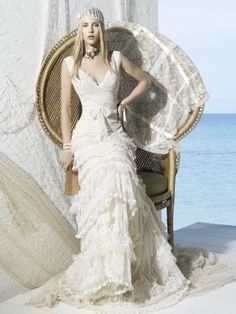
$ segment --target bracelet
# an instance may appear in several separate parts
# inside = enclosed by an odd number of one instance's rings
[[[122,104],[119,105],[122,107],[122,111],[124,109],[126,105]]]
[[[63,151],[73,152],[72,151],[72,144],[70,143],[66,143],[64,144],[63,145]]]

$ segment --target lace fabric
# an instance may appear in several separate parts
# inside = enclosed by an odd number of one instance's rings
[[[133,62],[140,67],[150,75],[152,79],[152,86],[145,94],[126,106],[125,111],[125,116],[124,127],[127,134],[134,139],[136,145],[144,150],[160,154],[166,154],[172,147],[176,152],[180,152],[180,143],[172,140],[178,131],[186,122],[189,114],[193,109],[204,106],[209,97],[208,93],[200,74],[193,62],[179,46],[159,32],[155,36],[146,28],[138,24],[121,21],[107,23],[107,28],[123,28],[127,31],[112,32],[108,36],[111,42],[111,47],[115,46],[119,50]],[[121,71],[120,82],[120,87],[118,93],[118,97],[120,100],[127,96],[136,85],[136,81],[126,75],[125,71]]]

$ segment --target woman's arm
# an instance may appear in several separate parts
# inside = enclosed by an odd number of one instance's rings
[[[145,72],[134,64],[127,58],[121,53],[120,52],[121,60],[121,64],[124,71],[130,75],[138,81],[139,81],[138,85],[134,88],[132,92],[126,98],[122,100],[120,104],[124,106],[125,105],[131,102],[135,99],[137,98],[143,93],[151,86],[152,82],[151,77]]]
[[[63,60],[61,70],[61,125],[63,145],[63,151],[59,161],[61,166],[66,171],[72,160],[73,154],[71,148],[71,79],[69,71],[66,64],[65,60]]]

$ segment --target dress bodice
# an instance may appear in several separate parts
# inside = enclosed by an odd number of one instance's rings
[[[98,85],[91,76],[81,69],[78,70],[79,77],[72,79],[72,84],[76,92],[80,98],[82,109],[82,115],[76,126],[78,128],[83,129],[83,134],[89,127],[90,133],[94,130],[94,132],[99,132],[101,138],[105,136],[103,135],[110,133],[119,126],[120,128],[120,122],[117,126],[118,119],[117,110],[117,98],[120,80],[120,51],[115,50],[112,54],[111,61],[111,70],[109,67],[101,82]],[[65,58],[65,60],[70,73],[72,73],[74,62],[72,55]]]

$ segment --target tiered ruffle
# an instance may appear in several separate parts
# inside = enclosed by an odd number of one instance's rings
[[[155,211],[154,205],[146,194],[145,186],[141,178],[136,174],[135,154],[136,146],[131,139],[122,130],[114,133],[107,140],[102,142],[91,139],[90,145],[84,145],[80,137],[77,143],[74,135],[74,146],[79,155],[75,155],[74,168],[78,170],[81,189],[73,199],[70,210],[76,217],[78,229],[76,237],[81,239],[81,253],[73,257],[74,261],[60,281],[61,289],[67,292],[60,295],[60,299],[78,306],[85,303],[91,305],[105,304],[110,301],[121,300],[126,303],[132,302],[136,303],[151,302],[153,297],[160,299],[168,294],[177,292],[181,287],[185,292],[189,283],[176,266],[176,260],[164,235],[166,226],[154,217]]]

